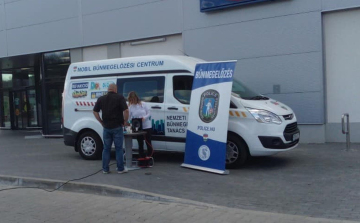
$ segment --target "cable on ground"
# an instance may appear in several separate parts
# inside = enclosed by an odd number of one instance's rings
[[[87,176],[76,179],[69,180],[62,184],[56,188],[52,190],[49,190],[44,188],[38,187],[14,187],[2,189],[0,189],[0,192],[9,190],[22,189],[39,189],[43,190],[47,192],[53,192],[58,190],[70,182],[75,181],[81,180],[89,177],[95,175],[100,172],[104,170],[101,169],[100,170]],[[108,166],[111,166],[117,163],[113,163]]]

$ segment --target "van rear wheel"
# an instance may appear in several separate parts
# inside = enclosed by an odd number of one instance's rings
[[[103,144],[100,137],[95,133],[91,131],[87,131],[87,132],[82,133],[77,141],[77,146],[79,153],[83,159],[89,160],[93,160],[101,158],[101,156],[103,148]]]
[[[230,169],[236,168],[241,166],[245,164],[249,156],[248,147],[244,141],[239,137],[235,134],[229,133],[227,139],[226,161],[226,167]]]

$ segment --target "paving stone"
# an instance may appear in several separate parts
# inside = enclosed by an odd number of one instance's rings
[[[133,171],[126,175],[111,174],[107,175],[98,174],[80,181],[90,183],[112,185],[175,197],[180,197],[191,200],[233,208],[242,208],[248,210],[261,211],[285,214],[292,214],[322,218],[331,218],[337,220],[349,220],[360,221],[360,207],[359,203],[360,193],[358,189],[360,182],[360,144],[352,144],[353,151],[348,152],[343,150],[344,144],[338,143],[328,143],[324,144],[303,144],[291,151],[282,153],[275,156],[254,159],[246,166],[240,169],[230,171],[230,175],[222,176],[178,167],[183,161],[183,154],[175,153],[156,153],[154,168]],[[63,146],[63,139],[54,139],[34,138],[36,134],[23,131],[10,131],[0,130],[0,175],[10,175],[24,177],[34,177],[59,180],[77,179],[95,172],[101,169],[101,161],[83,161],[71,147]],[[81,203],[73,202],[78,208],[89,203],[89,199],[85,198]],[[129,210],[138,203],[134,203],[131,205],[123,204],[122,209]],[[71,214],[78,212],[61,206],[60,208]],[[114,212],[118,204],[114,201],[109,209]],[[36,207],[31,206],[22,213],[31,213]],[[165,213],[174,208],[170,205],[168,209],[159,209]],[[14,201],[8,205],[16,208],[18,203]],[[60,201],[54,202],[50,205],[56,205],[63,202],[60,197]],[[7,198],[0,193],[0,200]],[[91,207],[84,210],[92,211]],[[150,171],[151,175],[144,175]]]

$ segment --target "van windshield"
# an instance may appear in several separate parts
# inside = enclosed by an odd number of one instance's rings
[[[253,91],[247,87],[240,81],[234,78],[233,80],[232,91],[235,96],[238,96],[243,99],[248,100],[267,100],[270,99],[266,97],[261,95],[260,94]]]

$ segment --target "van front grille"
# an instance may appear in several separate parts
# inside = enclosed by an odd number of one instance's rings
[[[285,133],[292,133],[298,130],[297,126],[297,122],[293,122],[295,123],[288,124],[285,129],[284,132]]]

